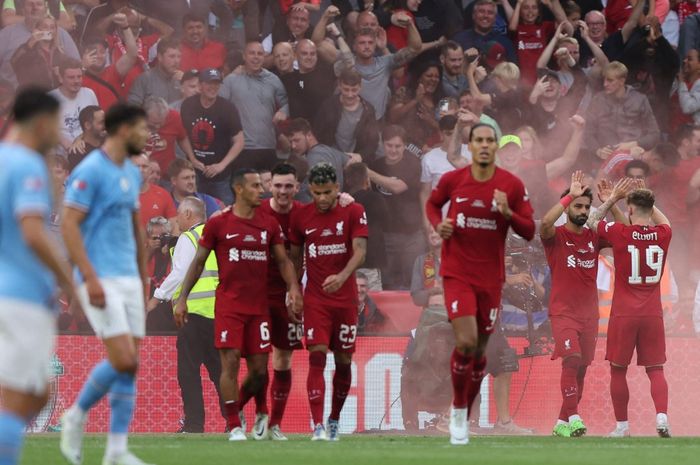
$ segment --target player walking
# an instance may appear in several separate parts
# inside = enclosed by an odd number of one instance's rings
[[[144,463],[127,450],[127,434],[135,406],[135,378],[138,365],[138,346],[145,333],[145,303],[147,284],[144,241],[140,227],[138,199],[142,175],[127,157],[143,152],[149,133],[144,110],[136,106],[116,104],[106,113],[105,126],[108,136],[102,148],[94,150],[75,169],[67,182],[62,227],[63,238],[71,260],[76,266],[83,284],[79,287],[79,298],[92,327],[105,346],[107,358],[94,367],[75,402],[63,415],[60,450],[71,464],[80,465],[83,432],[88,412],[105,394],[109,393],[111,412],[110,430],[103,465],[140,465]]]
[[[544,215],[540,228],[540,235],[551,271],[552,287],[550,296],[549,313],[555,346],[552,359],[562,358],[561,388],[563,401],[558,420],[553,431],[553,436],[578,437],[586,434],[586,428],[578,412],[578,405],[582,396],[586,371],[594,359],[599,321],[597,280],[598,256],[601,247],[597,233],[585,226],[589,218],[593,196],[590,189],[582,185],[583,173],[577,170],[572,176],[570,188],[563,193],[561,200]],[[623,199],[632,181],[623,178],[610,195],[615,202]],[[566,212],[567,224],[557,227],[553,226],[562,214]],[[607,210],[601,210],[602,216]]]
[[[242,356],[247,359],[248,375],[242,386],[254,397],[267,387],[267,373],[268,355],[271,349],[269,312],[267,290],[269,259],[273,257],[286,284],[291,304],[299,312],[301,308],[302,299],[293,264],[289,259],[284,248],[284,235],[275,218],[257,211],[261,203],[260,196],[263,191],[260,175],[255,170],[241,169],[234,174],[232,181],[236,199],[231,210],[209,220],[205,226],[196,254],[182,285],[182,294],[174,312],[178,326],[186,322],[187,314],[186,300],[193,286],[200,276],[209,253],[214,250],[219,268],[220,284],[216,291],[215,318],[215,345],[220,350],[222,365],[220,388],[224,399],[230,441],[247,440],[239,418],[240,407],[238,381],[238,373]]]
[[[13,465],[18,463],[27,421],[38,414],[47,401],[50,361],[54,352],[57,308],[56,295],[56,282],[71,300],[75,297],[70,271],[57,252],[58,248],[52,241],[48,227],[53,197],[49,175],[47,154],[60,141],[59,118],[59,102],[39,89],[26,89],[18,94],[13,107],[14,125],[12,143],[0,143],[0,391],[2,395],[2,407],[0,411],[0,464]]]
[[[338,204],[338,186],[336,173],[333,167],[326,163],[320,163],[311,168],[308,177],[313,203],[294,208],[290,224],[291,256],[297,266],[301,267],[303,246],[308,282],[305,290],[304,325],[306,346],[309,353],[309,372],[307,380],[307,390],[314,428],[312,440],[326,440],[337,441],[339,437],[339,417],[352,382],[351,362],[357,333],[358,307],[358,297],[354,271],[364,262],[368,232],[366,215],[363,207],[356,203],[343,207]],[[332,406],[328,422],[328,435],[323,424],[323,413],[325,388],[324,373],[326,362],[326,354],[329,349],[334,353],[335,365]],[[301,314],[290,314],[293,323],[300,323]]]
[[[645,367],[651,386],[651,394],[656,410],[656,429],[660,437],[671,437],[667,415],[668,397],[668,386],[662,369],[666,359],[663,314],[660,293],[660,283],[672,235],[670,224],[667,218],[656,206],[653,191],[641,188],[628,193],[626,200],[630,224],[602,222],[602,212],[592,214],[589,223],[598,231],[600,238],[612,244],[615,267],[615,282],[607,340],[606,359],[611,363],[611,377],[610,390],[617,424],[615,430],[610,433],[611,437],[629,437],[628,411],[629,393],[626,378],[627,369],[636,348],[637,354],[637,365]],[[612,197],[602,205],[606,208],[614,201]]]
[[[477,124],[471,130],[469,140],[473,161],[469,166],[444,174],[428,200],[425,210],[429,221],[444,240],[441,263],[446,305],[456,338],[456,346],[452,355],[451,368],[454,399],[450,422],[451,445],[468,444],[468,410],[479,391],[486,364],[485,349],[498,317],[502,286],[505,277],[504,260],[505,241],[509,226],[518,234],[528,240],[534,237],[535,224],[532,218],[533,212],[524,185],[516,176],[495,166],[495,157],[498,146],[495,129],[487,124]],[[449,201],[450,205],[446,218],[442,218],[442,208]]]

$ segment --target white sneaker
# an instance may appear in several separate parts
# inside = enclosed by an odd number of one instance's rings
[[[242,411],[243,410],[239,411],[239,417],[241,425],[241,428],[244,434],[246,433],[247,429],[247,424],[244,412]]]
[[[277,441],[287,441],[288,439],[281,431],[280,426],[278,425],[274,425],[270,427],[268,436],[270,440]]]
[[[80,465],[82,462],[82,455],[81,451],[84,432],[84,421],[79,418],[79,414],[71,407],[65,411],[61,418],[60,446],[60,450],[65,459],[72,465]]]
[[[143,461],[128,451],[114,457],[108,457],[106,456],[103,458],[102,465],[152,465]]]
[[[630,437],[630,432],[629,427],[617,426],[616,426],[615,430],[609,433],[607,437],[612,438],[621,438]]]
[[[469,434],[467,418],[467,408],[459,409],[452,407],[451,411],[449,428],[450,432],[450,443],[453,445],[466,445],[469,441]]]
[[[254,440],[262,440],[267,439],[268,433],[268,429],[269,417],[267,414],[263,414],[257,413],[256,417],[252,432]]]
[[[671,437],[667,414],[663,413],[658,413],[656,417],[656,427],[657,433],[660,437],[665,438],[669,438]]]
[[[328,441],[327,437],[326,430],[323,424],[320,423],[315,425],[311,440],[314,441]]]
[[[229,441],[246,441],[247,439],[245,433],[241,427],[235,427],[229,434]]]

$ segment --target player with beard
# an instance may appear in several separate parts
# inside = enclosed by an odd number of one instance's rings
[[[145,243],[140,225],[139,198],[141,175],[128,157],[142,152],[147,142],[149,133],[144,110],[132,105],[116,104],[107,111],[104,124],[108,135],[102,147],[91,152],[74,170],[67,182],[62,220],[63,239],[70,259],[76,266],[82,284],[78,292],[81,305],[97,337],[102,339],[108,357],[94,367],[75,402],[63,415],[60,448],[63,455],[73,465],[80,465],[83,433],[89,410],[109,392],[111,419],[103,465],[143,465],[142,461],[127,450],[127,433],[134,413],[139,343],[145,335],[145,305],[148,289]]]
[[[470,166],[444,174],[426,203],[426,214],[431,224],[443,239],[441,275],[443,279],[445,302],[456,339],[456,344],[451,360],[451,370],[453,390],[453,403],[450,421],[450,442],[454,445],[468,444],[468,411],[480,389],[486,366],[485,348],[498,318],[502,285],[505,280],[504,249],[509,227],[525,239],[531,240],[535,232],[532,207],[522,181],[512,174],[496,166],[495,162],[498,143],[495,130],[491,125],[477,124],[472,127],[469,138],[469,147],[474,159]],[[442,208],[448,201],[450,205],[447,214],[443,219]]]
[[[561,389],[563,401],[558,420],[553,430],[553,435],[562,437],[583,436],[587,430],[578,412],[578,408],[583,392],[585,374],[594,358],[599,319],[598,306],[597,275],[599,251],[603,247],[596,232],[584,226],[589,218],[593,197],[590,189],[582,184],[584,173],[576,170],[572,175],[570,188],[563,193],[560,201],[544,215],[540,228],[540,235],[551,271],[552,285],[549,307],[549,312],[555,347],[552,359],[562,357]],[[610,193],[607,189],[600,190],[602,202],[611,197],[615,202],[623,198],[632,180],[622,179]],[[567,216],[566,224],[555,228],[555,223],[563,213]],[[621,218],[621,212],[614,207],[616,217]],[[606,209],[600,211],[601,216],[607,213]]]
[[[289,227],[289,239],[292,245],[290,254],[297,267],[301,267],[303,246],[308,282],[305,290],[303,318],[306,346],[309,353],[309,371],[307,381],[307,390],[314,428],[312,439],[338,441],[340,414],[352,382],[351,362],[357,334],[358,312],[358,294],[354,274],[365,258],[368,232],[366,215],[363,207],[356,203],[344,207],[340,205],[337,178],[334,168],[329,163],[320,163],[311,168],[308,177],[310,191],[313,197],[313,203],[294,208]],[[323,413],[325,388],[324,373],[328,349],[334,352],[335,368],[333,383],[332,406],[328,421],[328,435],[323,424]],[[301,323],[301,313],[290,313],[292,323]]]

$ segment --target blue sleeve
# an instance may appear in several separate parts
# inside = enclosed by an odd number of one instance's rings
[[[24,162],[17,165],[15,177],[13,175],[13,185],[14,197],[12,207],[14,215],[18,217],[28,212],[44,214],[44,216],[48,215],[51,209],[51,200],[49,190],[49,182],[46,168],[39,160],[33,160],[30,162]]]
[[[214,199],[213,197],[207,194],[204,194],[205,205],[206,209],[207,218],[209,218],[211,215],[220,210],[220,208],[218,204]]]
[[[92,166],[91,164],[81,163],[75,169],[68,179],[65,191],[64,201],[65,205],[77,208],[86,211],[92,207],[95,200],[95,194],[98,188],[98,184],[101,182],[99,174]]]

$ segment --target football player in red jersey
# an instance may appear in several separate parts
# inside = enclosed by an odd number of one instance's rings
[[[582,396],[585,374],[594,357],[598,330],[599,313],[598,306],[597,273],[599,252],[602,247],[597,233],[586,226],[590,214],[593,197],[591,190],[583,184],[584,174],[579,170],[572,174],[570,188],[565,191],[560,201],[547,212],[541,222],[540,235],[551,271],[552,287],[550,295],[549,313],[555,347],[552,359],[562,358],[561,388],[563,401],[558,420],[552,434],[561,437],[583,436],[587,430],[578,412],[578,404]],[[611,196],[616,202],[624,198],[633,181],[629,179],[621,179],[611,193],[605,193],[605,200]],[[565,225],[555,227],[555,223],[565,212],[567,220]],[[612,204],[616,217],[621,217],[621,212]]]
[[[617,424],[610,437],[629,437],[628,411],[629,393],[626,378],[627,369],[636,348],[638,366],[644,366],[650,381],[651,394],[656,410],[656,429],[660,437],[671,437],[667,415],[668,399],[668,386],[662,369],[666,360],[665,349],[665,336],[660,284],[672,235],[669,219],[655,205],[655,197],[651,190],[638,188],[629,193],[626,199],[629,224],[604,222],[602,213],[596,212],[590,216],[589,225],[597,231],[601,239],[612,245],[615,268],[615,282],[607,340],[606,359],[611,363],[611,377],[610,390]],[[603,204],[603,210],[616,200],[611,198]]]
[[[311,168],[308,177],[313,203],[293,209],[290,225],[289,238],[292,245],[290,255],[297,266],[301,268],[303,248],[308,281],[305,291],[305,304],[303,318],[306,346],[309,353],[309,372],[307,380],[307,390],[314,427],[312,440],[338,440],[340,414],[351,385],[352,377],[351,361],[357,335],[358,305],[358,296],[354,272],[364,262],[368,232],[366,215],[363,207],[356,203],[343,207],[338,202],[339,193],[336,172],[329,163],[320,163]],[[332,408],[328,420],[328,433],[323,423],[325,383],[323,375],[329,348],[334,353],[335,365],[333,384]],[[301,314],[289,312],[293,322],[300,322]]]
[[[243,169],[235,173],[232,180],[236,200],[231,209],[209,220],[205,226],[197,252],[183,282],[181,296],[175,308],[175,320],[180,325],[187,320],[186,300],[195,282],[199,279],[210,251],[216,253],[220,282],[216,292],[215,315],[215,345],[220,351],[222,363],[221,392],[224,399],[230,441],[246,440],[239,418],[239,392],[237,380],[241,357],[247,358],[248,376],[244,383],[253,395],[267,388],[267,373],[268,355],[271,349],[268,297],[267,293],[269,261],[273,257],[287,286],[290,304],[297,312],[301,311],[302,299],[293,263],[289,259],[284,247],[284,235],[279,224],[272,216],[256,211],[261,203],[260,197],[263,192],[261,178],[255,170]]]
[[[504,263],[505,242],[509,227],[528,241],[534,237],[535,227],[532,208],[522,181],[512,174],[496,166],[496,152],[499,146],[495,130],[491,125],[477,124],[472,127],[469,140],[473,161],[471,165],[445,174],[431,194],[426,206],[426,213],[430,222],[443,239],[441,272],[448,315],[456,337],[456,345],[451,361],[453,400],[450,423],[451,445],[468,444],[468,410],[479,391],[486,364],[485,351],[489,336],[493,332],[499,313],[502,286],[505,278]],[[442,208],[449,201],[450,205],[446,217],[442,217]]]

